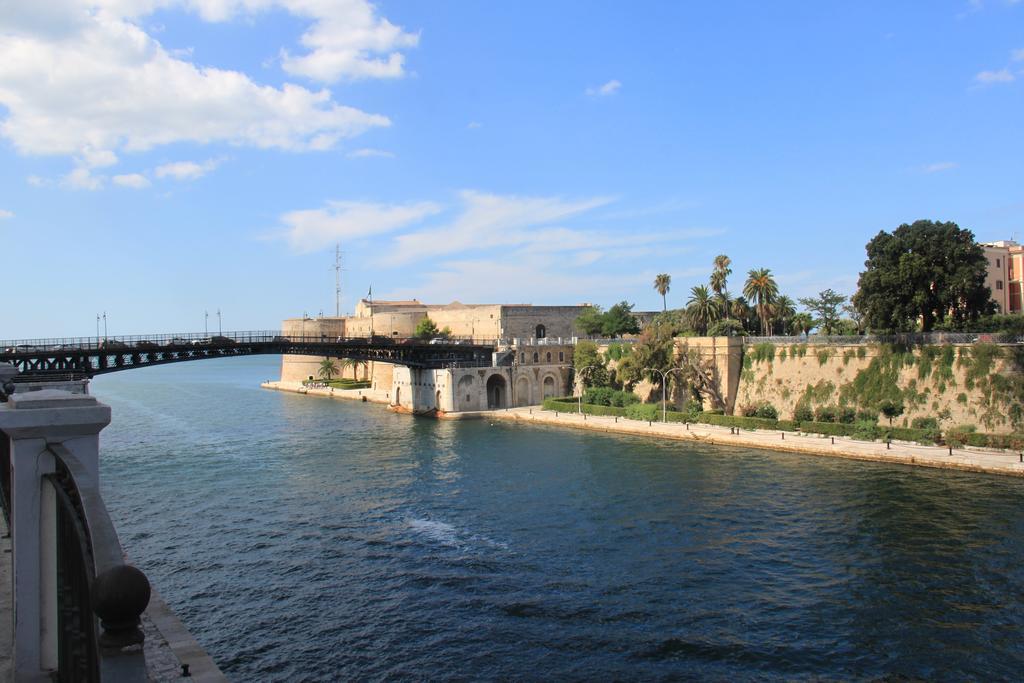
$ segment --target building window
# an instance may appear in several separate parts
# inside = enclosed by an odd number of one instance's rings
[[[559,358],[559,362],[564,362],[564,352],[560,351],[558,354]]]
[[[550,352],[547,352],[546,355],[546,362],[549,363],[551,362],[552,357]]]
[[[539,354],[536,352],[534,352],[533,355],[533,361],[534,363],[538,363],[539,361]]]
[[[546,329],[544,325],[540,324],[535,327],[535,336],[538,340],[546,337]]]
[[[997,258],[996,261],[996,268],[1001,268],[1001,259]]]
[[[997,280],[996,283],[996,289],[998,290],[1002,290],[1003,288],[1003,281],[1001,280]]]
[[[525,363],[525,352],[521,352],[520,355],[520,363]]]

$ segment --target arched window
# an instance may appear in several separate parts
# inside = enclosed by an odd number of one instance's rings
[[[525,363],[525,352],[521,352],[520,355],[520,363],[526,364]]]
[[[535,329],[535,336],[538,340],[546,337],[546,327],[542,324],[538,324]]]
[[[560,351],[558,354],[560,364],[562,362],[564,362],[564,352]]]
[[[535,352],[533,354],[533,361],[534,363],[538,363],[539,361],[539,353]]]
[[[552,358],[551,352],[547,352],[546,355],[546,362],[549,363],[551,362]]]

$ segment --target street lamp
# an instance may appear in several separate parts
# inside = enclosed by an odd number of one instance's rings
[[[682,370],[682,368],[671,368],[667,370],[661,370],[657,368],[649,367],[643,369],[643,371],[653,371],[659,373],[662,377],[662,388],[663,398],[662,402],[663,410],[663,423],[667,422],[666,394],[667,384],[667,377],[669,373]]]
[[[582,381],[582,371],[593,368],[605,369],[603,365],[590,365],[580,368],[573,368],[576,373],[578,381]],[[578,399],[578,412],[582,415],[582,401],[583,389],[581,386],[580,393]]]
[[[218,307],[217,313],[218,323],[218,335],[222,336],[221,311]]]
[[[204,336],[209,336],[208,329],[208,321],[209,315],[208,310],[204,310]]]

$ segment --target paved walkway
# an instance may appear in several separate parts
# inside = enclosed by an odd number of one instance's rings
[[[308,388],[300,382],[268,381],[259,385],[263,388],[315,396],[338,399],[364,401],[378,403],[389,403],[389,397],[388,392],[371,389],[341,389],[329,387],[325,388]]]
[[[616,433],[695,441],[706,443],[745,446],[822,456],[827,456],[1018,476],[1024,476],[1024,466],[1018,453],[970,448],[950,450],[946,447],[926,446],[904,442],[891,443],[859,441],[849,438],[764,430],[741,430],[730,434],[730,428],[701,424],[646,422],[608,416],[580,415],[576,413],[557,413],[532,406],[478,414],[490,418]]]

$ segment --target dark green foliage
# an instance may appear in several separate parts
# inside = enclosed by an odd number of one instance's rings
[[[583,396],[583,402],[587,404],[609,406],[623,407],[640,402],[640,398],[631,392],[615,390],[609,387],[594,387],[585,390]]]
[[[868,326],[875,331],[899,331],[911,329],[920,321],[922,331],[931,331],[935,324],[948,317],[950,324],[962,326],[992,312],[991,294],[985,283],[987,264],[983,249],[974,240],[974,235],[968,230],[962,230],[955,224],[920,220],[911,225],[903,224],[891,233],[881,232],[866,245],[867,259],[853,301],[856,308],[863,313]]]
[[[605,366],[605,361],[594,342],[582,340],[576,344],[573,356],[573,367],[579,378],[585,386],[594,387],[609,386],[610,376]]]
[[[765,419],[778,420],[778,411],[774,406],[768,403],[759,405],[754,416],[756,417]]]
[[[864,421],[877,422],[878,416],[878,410],[862,409],[864,410],[858,410],[856,414],[856,421]]]
[[[630,419],[649,421],[657,421],[661,419],[661,411],[659,406],[655,404],[650,404],[636,403],[625,408],[625,416]]]
[[[910,422],[913,429],[938,429],[938,421],[932,417],[916,417]]]
[[[635,334],[640,332],[639,324],[632,313],[633,304],[623,301],[612,306],[608,311],[604,313],[602,319],[601,332],[604,336],[612,338],[627,334]]]
[[[431,338],[439,336],[439,331],[435,323],[428,317],[426,317],[420,320],[415,329],[414,335],[419,338]]]
[[[857,421],[854,424],[851,434],[852,438],[867,441],[873,441],[877,439],[881,436],[881,432],[877,424],[872,421]]]
[[[814,420],[820,423],[831,423],[836,421],[837,413],[837,408],[834,406],[820,406],[814,410]]]
[[[940,431],[936,428],[917,428],[895,427],[885,427],[882,431],[886,439],[904,441],[915,442],[926,445],[931,445],[939,442],[941,438]]]
[[[857,419],[857,411],[852,407],[842,407],[837,409],[836,420],[838,422],[846,424],[853,424]]]
[[[903,414],[905,409],[904,404],[900,401],[882,400],[878,406],[883,415],[888,418],[891,424],[893,419]]]
[[[575,322],[575,328],[585,335],[600,335],[604,320],[604,314],[599,306],[594,306],[583,311],[577,318]]]
[[[822,366],[826,364],[831,356],[831,351],[828,349],[822,349],[816,352],[819,364]]]
[[[726,416],[707,412],[699,414],[698,421],[707,424],[722,426],[743,428],[748,429],[773,429],[777,428],[778,424],[777,420],[754,417]]]
[[[727,336],[731,337],[736,336],[745,336],[747,333],[742,324],[734,319],[723,319],[715,322],[707,329],[707,336]]]
[[[793,421],[798,423],[814,421],[814,412],[808,404],[804,403],[800,403],[795,408],[793,416]]]
[[[852,434],[855,429],[853,425],[840,424],[829,422],[819,422],[809,421],[800,423],[800,429],[804,432],[836,436],[848,436]]]

